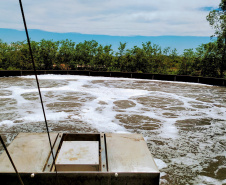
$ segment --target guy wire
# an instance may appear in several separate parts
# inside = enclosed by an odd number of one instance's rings
[[[28,46],[29,44],[29,49],[31,57],[32,62],[35,75],[36,80],[39,93],[39,95],[42,107],[43,114],[45,122],[46,128],[48,135],[49,142],[51,150],[51,152],[53,159],[53,164],[55,167],[56,175],[57,179],[57,183],[59,183],[58,180],[57,169],[55,163],[55,157],[53,151],[53,149],[51,141],[49,132],[48,125],[47,121],[44,107],[41,93],[38,79],[37,74],[36,68],[35,65],[33,56],[31,46],[28,32],[26,22],[24,13],[23,8],[22,2],[23,1],[19,0],[20,6],[21,11],[24,25],[27,38]]]
[[[24,184],[19,174],[13,161],[11,157],[5,144],[0,134],[0,140],[2,144],[4,149],[5,149],[7,155],[15,171],[21,184],[21,185],[25,185]]]

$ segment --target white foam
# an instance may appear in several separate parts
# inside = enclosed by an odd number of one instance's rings
[[[120,78],[122,77],[118,78],[107,77],[95,76],[88,76],[72,75],[57,75],[50,74],[46,75],[38,75],[38,79],[43,80],[96,80],[113,81],[117,81],[121,80],[130,81],[138,81],[136,80],[140,81],[140,79],[126,78]],[[35,79],[34,75],[30,75],[26,76],[20,76],[20,78],[31,79]],[[141,80],[144,81],[146,80]]]
[[[11,120],[5,120],[0,122],[0,126],[5,126],[10,127],[14,125],[13,121]]]
[[[159,170],[160,170],[167,167],[168,165],[160,159],[154,158],[154,160]]]
[[[79,115],[82,120],[98,126],[103,129],[104,122],[109,122],[113,124],[112,129],[118,127],[119,130],[122,131],[122,127],[118,125],[114,118],[117,112],[113,111],[113,101],[120,100],[128,100],[134,97],[145,96],[149,95],[149,96],[173,99],[181,101],[186,109],[183,113],[183,119],[193,117],[193,119],[201,118],[201,116],[193,115],[196,114],[201,115],[207,113],[211,117],[215,119],[223,119],[226,115],[226,107],[213,107],[213,104],[207,103],[204,104],[211,108],[202,110],[193,108],[190,102],[203,104],[203,102],[199,101],[194,98],[186,97],[178,95],[174,93],[159,91],[152,91],[133,89],[124,88],[122,87],[118,88],[106,86],[102,83],[92,83],[93,80],[114,81],[126,82],[133,81],[147,81],[151,84],[160,81],[153,80],[155,81],[124,78],[94,77],[86,76],[60,75],[39,75],[39,80],[72,80],[74,81],[69,81],[68,85],[64,85],[57,87],[44,88],[40,87],[42,92],[60,92],[64,91],[73,92],[81,92],[89,94],[95,98],[95,100],[90,102],[86,102],[83,106],[81,111]],[[157,110],[152,109],[151,108],[152,112],[141,111],[142,107],[144,106],[133,100],[136,106],[128,109],[130,111],[125,111],[125,114],[138,114],[151,117],[152,118],[160,120],[163,124],[160,130],[161,136],[167,138],[169,137],[174,139],[178,137],[178,131],[174,124],[178,120],[181,118],[166,118],[162,117],[162,113]],[[27,89],[28,88],[13,86],[5,89],[12,91],[12,95],[7,98],[13,98],[17,100],[19,108],[22,106],[30,102],[23,98],[22,94],[26,93],[37,92],[36,87]],[[23,76],[19,78],[26,79],[34,79],[34,76]],[[103,101],[107,103],[107,105],[103,106],[98,105],[98,101]],[[97,121],[96,123],[91,122],[93,115]],[[101,113],[97,111],[101,106],[102,108]],[[188,83],[188,85],[203,85],[201,84],[194,84]],[[169,83],[185,83],[183,82],[166,82]],[[28,117],[24,118],[28,120],[32,119]],[[196,109],[193,111],[189,111],[189,109]],[[39,109],[39,106],[34,107]],[[62,118],[67,116],[65,114]],[[51,111],[50,113],[49,113],[51,118]]]
[[[82,108],[80,112],[79,111],[79,116],[74,117],[74,118],[79,119],[86,122],[90,125],[93,126],[99,130],[97,131],[104,132],[127,132],[125,128],[121,126],[114,121],[115,119],[116,113],[113,109],[113,102],[117,100],[122,100],[131,98],[131,97],[144,95],[148,93],[148,91],[142,90],[131,89],[115,88],[111,88],[102,86],[98,84],[90,84],[90,82],[83,79],[87,79],[87,77],[84,77],[80,78],[80,76],[77,82],[76,80],[76,83],[71,81],[68,86],[64,87],[64,89],[69,89],[78,92],[82,91],[80,92],[91,94],[91,96],[96,98],[92,101],[91,101],[84,103]],[[106,102],[106,105],[101,105],[97,103],[101,101]],[[93,78],[96,79],[104,79],[101,77]],[[89,85],[88,88],[84,85]],[[89,79],[90,81],[90,76]]]
[[[191,168],[195,175],[205,169],[209,159],[218,156],[225,156],[225,151],[222,151],[222,147],[218,141],[224,141],[226,138],[224,129],[226,125],[226,111],[225,96],[221,95],[217,95],[218,90],[225,92],[223,88],[214,87],[200,84],[194,84],[179,82],[165,82],[124,78],[114,78],[65,75],[39,75],[40,84],[45,81],[45,87],[40,86],[43,96],[44,105],[50,105],[45,107],[46,111],[47,120],[53,121],[51,125],[50,130],[54,129],[54,124],[63,124],[67,133],[71,127],[75,122],[81,123],[81,126],[92,128],[100,132],[116,132],[120,133],[133,132],[138,132],[145,135],[145,140],[150,143],[153,139],[163,143],[160,153],[166,150],[171,157],[166,160],[171,162],[166,163],[160,159],[155,159],[157,165],[160,170],[166,168],[171,168],[171,166],[179,165],[185,168]],[[32,97],[38,93],[36,86],[26,86],[34,76],[19,77],[23,81],[22,85],[14,80],[8,87],[0,88],[12,92],[7,96],[1,97],[1,99],[9,99],[1,112],[8,115],[13,114],[12,119],[8,118],[0,123],[0,127],[5,129],[13,126],[13,132],[14,134],[18,123],[22,131],[21,124],[35,122],[43,121],[43,117],[39,97],[34,100],[29,100],[29,94]],[[150,123],[158,125],[155,130],[144,130],[142,127],[148,121],[144,120],[137,124],[124,123],[120,119],[116,119],[117,115],[128,117],[135,115],[156,119],[159,123]],[[209,120],[210,123],[196,127],[205,130],[202,132],[184,131],[179,126],[175,124],[185,120]],[[203,176],[199,176],[196,183],[216,184],[222,182],[215,179]],[[133,102],[135,105],[128,108],[118,108],[114,102],[120,100]],[[75,106],[61,108],[59,104],[64,106],[63,102],[71,103],[67,96],[74,98]],[[166,104],[163,102],[163,107],[156,105],[159,102],[152,106],[152,98],[155,100],[165,100]],[[140,103],[139,98],[147,98],[150,103],[144,104]],[[31,128],[34,132],[43,130],[37,128]],[[48,87],[48,81],[56,84]],[[193,145],[197,151],[192,155]],[[205,88],[207,91],[200,92],[201,87]],[[16,99],[18,105],[10,104],[10,102],[15,102]],[[59,103],[57,107],[52,106],[55,102]],[[171,171],[167,169],[168,171],[166,175],[170,175]],[[218,147],[220,149],[216,152],[213,151]],[[169,113],[174,116],[164,116]],[[209,96],[210,101],[204,98]],[[128,125],[132,128],[126,129]],[[80,104],[76,108],[76,103]],[[181,109],[175,108],[180,106]],[[192,89],[196,89],[195,93]]]
[[[45,88],[41,88],[41,92],[47,92],[51,91],[58,92],[64,91],[75,92],[80,92],[87,93],[96,98],[95,100],[90,102],[86,102],[83,106],[79,115],[78,119],[82,120],[98,128],[98,130],[103,131],[106,126],[107,130],[112,129],[115,131],[125,131],[122,126],[117,125],[119,124],[114,119],[117,112],[113,111],[113,101],[120,100],[128,100],[134,97],[152,95],[150,96],[156,97],[167,98],[177,100],[183,103],[183,107],[185,107],[187,111],[183,111],[183,119],[187,118],[188,119],[192,117],[194,119],[203,118],[193,114],[203,115],[207,113],[210,116],[215,119],[222,119],[226,115],[225,107],[216,107],[212,109],[213,105],[209,103],[204,103],[211,108],[202,110],[194,108],[191,103],[196,103],[203,104],[203,102],[199,101],[194,98],[187,97],[179,95],[174,93],[159,91],[150,91],[134,89],[109,87],[105,87],[104,83],[92,83],[93,80],[114,81],[120,81],[120,83],[123,81],[127,82],[132,81],[147,81],[152,84],[160,81],[141,80],[139,79],[121,78],[99,77],[82,76],[64,75],[38,75],[40,80],[72,80],[74,81],[69,81],[68,85],[58,86],[60,87]],[[137,114],[151,117],[152,118],[160,120],[162,122],[162,126],[160,130],[161,137],[174,139],[178,138],[178,130],[176,126],[175,127],[175,122],[181,118],[166,118],[162,117],[162,113],[157,112],[152,109],[152,112],[148,112],[140,111],[144,105],[140,105],[138,102],[134,101],[136,106],[128,109],[124,114]],[[24,93],[35,92],[37,89],[22,89],[17,87],[7,88],[15,93],[13,95],[20,103],[24,103],[28,102],[20,95]],[[195,84],[183,82],[166,82],[169,83],[177,83],[186,84],[191,86],[195,85],[196,86],[200,85],[203,86],[203,84]],[[103,106],[98,105],[98,101],[103,101],[107,103],[107,105]],[[21,78],[29,79],[34,78],[34,76],[22,76]],[[102,111],[100,112],[96,111],[101,107]],[[96,121],[92,121],[94,116]],[[106,122],[110,124],[107,127]],[[196,111],[188,111],[191,109]]]
[[[183,164],[187,165],[188,166],[195,165],[199,165],[199,161],[198,161],[195,159],[188,156],[184,157],[180,157],[171,159],[172,163]]]
[[[199,175],[198,177],[194,182],[194,184],[201,185],[211,184],[212,185],[221,185],[225,183],[226,183],[226,180],[222,180],[222,181],[206,176],[203,176]]]
[[[65,112],[59,112],[53,113],[54,112],[49,113],[51,112],[48,113],[47,111],[46,115],[46,119],[49,120],[57,121],[66,119],[68,116],[69,115]],[[27,116],[25,116],[20,119],[17,120],[21,120],[27,122],[37,122],[44,121],[44,117],[39,114],[35,113],[33,114],[27,114]]]
[[[121,80],[132,81],[145,81],[153,83],[158,82],[162,82],[170,84],[184,84],[194,86],[213,86],[211,85],[198,83],[174,81],[170,81],[147,79],[140,79],[132,78],[114,77],[109,77],[93,76],[69,75],[60,75],[48,74],[46,75],[38,75],[38,79],[47,79],[67,80],[82,79],[87,80],[104,80],[117,81]],[[33,75],[29,75],[25,76],[20,76],[20,78],[35,79],[35,76]]]

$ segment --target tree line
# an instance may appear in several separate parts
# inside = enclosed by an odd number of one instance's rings
[[[86,69],[90,70],[103,71],[137,72],[144,73],[172,74],[201,76],[208,77],[225,77],[226,63],[226,0],[221,0],[221,2],[218,9],[211,11],[207,17],[210,26],[214,28],[215,32],[214,36],[217,38],[215,41],[201,45],[195,49],[185,49],[183,54],[179,55],[176,49],[171,49],[170,47],[164,48],[150,42],[142,43],[142,47],[133,46],[135,47],[126,50],[127,43],[119,43],[118,51],[113,51],[112,45],[102,45],[94,40],[81,42],[77,44],[71,40],[53,41],[44,39],[38,42],[34,41],[31,41],[31,46],[34,58],[36,69],[41,70],[57,70],[61,69],[66,70]],[[8,44],[0,40],[0,70],[28,70],[32,69],[31,59],[27,42],[13,42]]]
[[[57,70],[62,69],[67,70],[86,69],[100,71],[110,71],[133,72],[150,73],[171,74],[203,76],[216,77],[222,77],[221,73],[222,69],[222,60],[221,48],[219,48],[219,40],[207,44],[203,44],[194,50],[192,49],[185,49],[182,55],[179,55],[176,49],[172,49],[169,47],[162,49],[159,45],[153,44],[150,42],[142,43],[142,47],[135,46],[130,49],[126,49],[126,43],[119,43],[118,52],[113,51],[112,46],[108,45],[103,46],[94,40],[81,42],[77,44],[70,40],[55,41],[42,39],[40,42],[31,41],[31,46],[36,67],[37,70]],[[28,45],[26,42],[14,42],[9,44],[5,43],[0,40],[0,70],[29,70],[33,69],[30,55]]]

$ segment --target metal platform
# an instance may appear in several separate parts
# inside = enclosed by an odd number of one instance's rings
[[[149,151],[146,143],[141,135],[137,134],[114,134],[110,133],[102,134],[72,134],[52,133],[50,134],[53,145],[53,152],[56,157],[55,166],[53,165],[53,161],[50,150],[47,134],[43,133],[20,133],[7,148],[9,152],[21,177],[25,184],[56,184],[56,174],[55,170],[57,170],[58,178],[60,184],[85,184],[89,185],[100,184],[134,185],[158,185],[159,181],[160,173]],[[18,184],[17,176],[5,152],[4,151],[0,157],[0,177],[2,184]]]

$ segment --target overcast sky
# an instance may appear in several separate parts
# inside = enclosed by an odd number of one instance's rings
[[[28,27],[28,29],[38,29],[46,31],[63,33],[68,32],[73,32],[87,34],[109,35],[122,36],[131,36],[135,35],[148,36],[160,36],[164,35],[187,36],[209,36],[213,34],[213,31],[206,20],[209,11],[218,7],[220,0],[22,0]],[[0,0],[0,28],[7,28],[24,30],[18,0]]]

